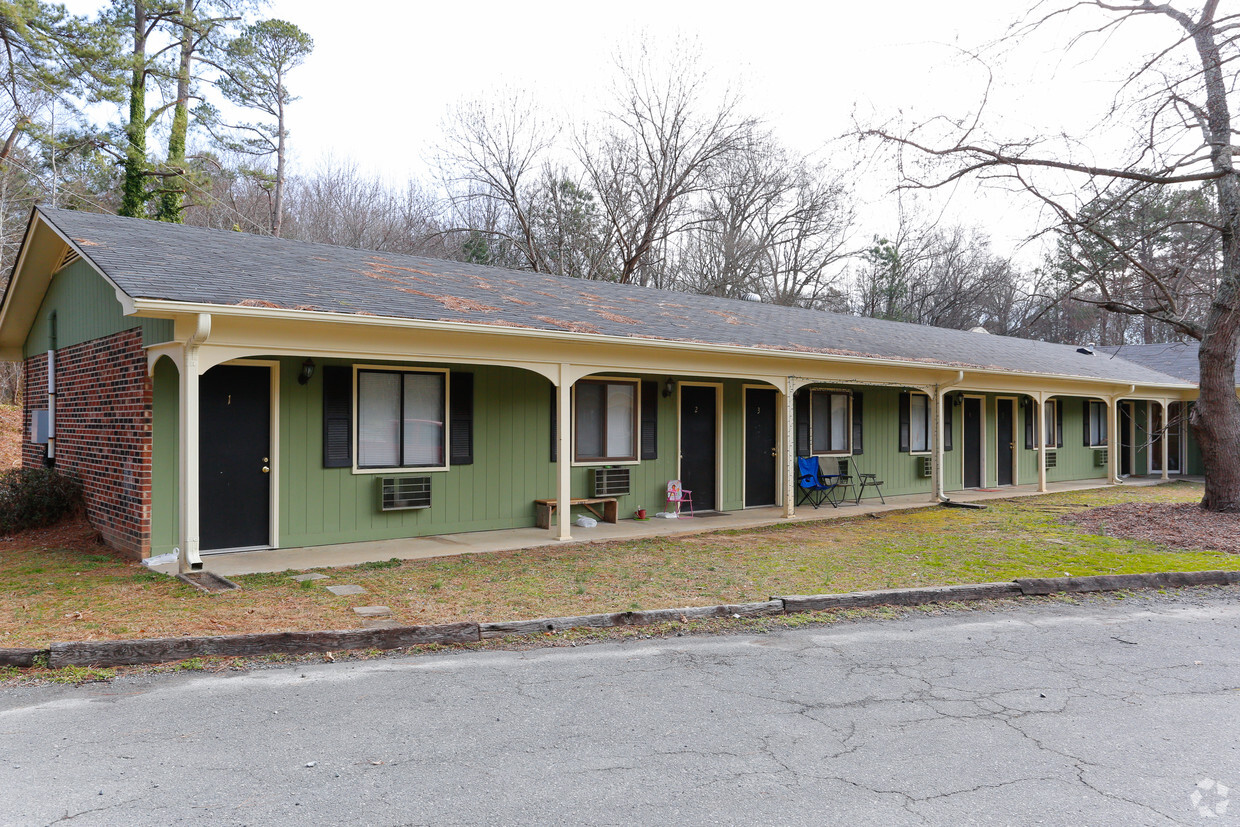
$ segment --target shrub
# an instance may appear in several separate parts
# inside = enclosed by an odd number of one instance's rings
[[[81,502],[81,485],[77,480],[60,474],[51,469],[13,469],[0,473],[0,534],[6,535],[27,529],[52,525],[77,509]]]

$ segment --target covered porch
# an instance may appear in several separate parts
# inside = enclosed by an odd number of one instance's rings
[[[529,527],[375,541],[255,551],[243,551],[206,555],[204,568],[223,576],[356,565],[393,559],[413,560],[447,556],[512,551],[556,544],[556,533]],[[726,530],[758,528],[778,524],[837,520],[935,506],[922,493],[887,497],[887,504],[864,499],[859,505],[845,504],[835,509],[826,504],[818,509],[800,507],[792,518],[785,517],[783,507],[762,507],[675,520],[653,519],[643,522],[625,518],[614,524],[600,522],[596,528],[576,530],[570,542],[593,543]],[[950,494],[953,502],[973,502],[1039,495],[1037,484],[1014,486],[998,491],[961,491]],[[1103,487],[1109,483],[1104,478],[1046,483],[1046,494]],[[1125,486],[1149,486],[1164,482],[1157,477],[1127,479]],[[154,568],[174,575],[175,563]]]

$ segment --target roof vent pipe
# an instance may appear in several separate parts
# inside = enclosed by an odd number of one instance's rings
[[[1092,356],[1095,352],[1095,343],[1091,342],[1084,346],[1077,349],[1077,352],[1086,355]]]
[[[743,300],[753,302],[762,302],[762,298],[759,293],[752,292],[748,292],[743,295]]]

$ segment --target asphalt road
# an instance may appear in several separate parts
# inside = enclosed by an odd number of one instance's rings
[[[0,690],[0,823],[7,824],[611,824],[1240,824],[1240,726],[1240,588],[1220,588],[1064,603],[1017,604],[996,612],[965,611],[850,623],[755,636],[697,636],[517,652],[479,652],[271,669],[234,674],[146,676],[81,687],[19,687]]]

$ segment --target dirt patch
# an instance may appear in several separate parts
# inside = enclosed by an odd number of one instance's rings
[[[1131,503],[1103,506],[1066,515],[1063,519],[1099,534],[1112,537],[1150,542],[1174,548],[1217,550],[1232,554],[1240,554],[1240,514],[1215,513],[1202,510],[1197,503]]]

